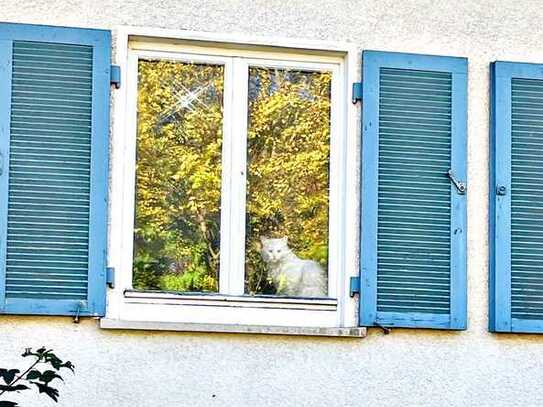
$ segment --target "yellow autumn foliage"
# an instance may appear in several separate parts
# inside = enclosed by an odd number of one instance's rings
[[[139,64],[134,274],[134,288],[176,291],[217,291],[220,254],[221,151],[222,145],[224,70],[223,66],[141,60]],[[275,237],[288,236],[290,245],[299,257],[315,259],[327,267],[328,245],[328,206],[330,118],[330,91],[331,77],[329,73],[295,71],[254,67],[249,72],[249,103],[246,236],[246,292],[274,294],[275,288],[266,275],[267,270],[260,256],[260,236]]]

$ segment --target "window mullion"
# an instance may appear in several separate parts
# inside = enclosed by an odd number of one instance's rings
[[[229,58],[225,65],[224,76],[223,117],[223,139],[221,163],[222,163],[221,182],[221,216],[220,259],[219,282],[219,293],[224,294],[230,294],[230,280],[229,273],[230,269],[231,247],[231,199],[232,191],[231,184],[232,164],[233,160],[232,151],[233,119],[233,91],[234,87],[233,80],[234,76],[233,67],[233,58]]]
[[[245,254],[245,228],[246,196],[247,132],[247,105],[248,83],[248,64],[241,58],[233,58],[232,73],[232,100],[231,133],[231,162],[230,185],[230,221],[229,226],[230,238],[229,267],[227,271],[229,281],[228,286],[229,295],[244,295]]]

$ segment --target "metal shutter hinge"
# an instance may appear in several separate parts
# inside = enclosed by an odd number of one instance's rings
[[[115,286],[114,282],[115,280],[115,268],[113,267],[107,267],[106,270],[106,283],[110,288],[114,288]]]
[[[119,89],[121,86],[121,73],[120,66],[116,65],[111,65],[110,76],[110,84],[114,86],[116,88],[114,89]]]
[[[356,105],[357,101],[362,101],[363,87],[362,83],[360,82],[354,82],[352,86],[352,103]]]
[[[504,185],[498,185],[496,188],[496,194],[500,196],[505,196],[507,193],[507,187]]]
[[[360,294],[360,277],[351,277],[350,280],[350,297],[352,297],[356,294]]]
[[[466,183],[458,180],[454,175],[452,171],[452,169],[448,169],[447,175],[456,188],[459,194],[465,194],[467,189]]]

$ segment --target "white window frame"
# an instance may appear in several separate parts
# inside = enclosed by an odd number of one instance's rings
[[[108,264],[116,270],[114,289],[108,290],[107,320],[168,322],[206,324],[226,324],[321,327],[351,327],[357,325],[355,301],[349,297],[349,278],[358,274],[358,203],[359,133],[357,129],[359,109],[350,103],[351,84],[356,78],[358,50],[347,44],[252,38],[241,36],[130,27],[121,27],[116,32],[116,59],[121,68],[121,89],[114,92],[110,201],[110,234]],[[217,63],[225,66],[225,96],[232,90],[246,95],[248,83],[248,67],[257,65],[332,71],[330,179],[329,194],[329,296],[335,299],[305,299],[252,297],[244,295],[245,227],[221,215],[221,262],[219,278],[219,294],[174,294],[131,291],[133,246],[137,91],[137,60],[145,58]],[[233,104],[232,100],[224,100],[223,135],[223,157],[232,157],[231,166],[222,165],[221,213],[245,213],[246,157],[247,120],[230,120],[234,111],[237,117],[247,117],[247,97],[238,97],[245,102]]]

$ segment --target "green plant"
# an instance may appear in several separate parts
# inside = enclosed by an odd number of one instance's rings
[[[0,384],[0,398],[7,393],[18,392],[32,389],[28,385],[36,386],[39,393],[43,393],[56,402],[58,401],[59,391],[50,385],[56,379],[63,380],[59,373],[61,369],[68,369],[74,372],[74,365],[69,361],[64,362],[54,354],[52,350],[42,347],[33,352],[31,348],[26,348],[24,352],[21,356],[26,358],[29,357],[34,359],[30,365],[23,373],[18,369],[12,369],[0,368],[0,378],[3,379],[4,384]],[[16,402],[4,400],[0,400],[0,407],[16,407],[20,405]],[[50,367],[55,370],[46,369]]]

